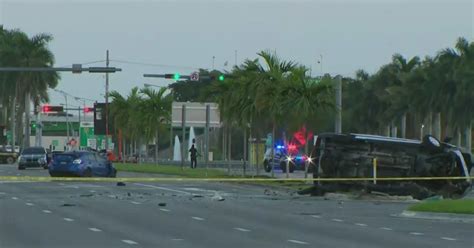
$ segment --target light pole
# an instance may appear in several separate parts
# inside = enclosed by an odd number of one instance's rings
[[[67,99],[68,93],[65,92],[61,90],[53,89],[57,92],[60,93],[64,96],[65,100],[65,105],[66,109],[65,110],[66,116],[67,138],[67,143],[68,143],[70,138],[69,131],[69,124],[68,111],[67,113],[68,109],[68,103]]]
[[[318,62],[319,65],[320,63],[321,76],[323,76],[323,58],[322,54],[320,54],[320,59],[316,62]]]

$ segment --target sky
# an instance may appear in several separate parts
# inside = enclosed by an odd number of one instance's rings
[[[241,63],[246,59],[255,59],[259,51],[266,50],[274,51],[281,57],[310,67],[313,76],[329,73],[335,75],[351,76],[360,68],[374,74],[381,65],[389,62],[394,53],[399,53],[406,57],[434,55],[442,48],[453,47],[458,36],[474,41],[474,0],[280,0],[170,0],[166,1],[80,0],[0,0],[0,24],[9,29],[18,28],[30,35],[45,32],[53,35],[54,39],[49,46],[56,58],[56,66],[69,66],[75,63],[82,63],[86,66],[105,66],[106,49],[110,51],[110,66],[120,67],[123,71],[110,75],[110,89],[126,95],[134,86],[143,87],[145,83],[164,86],[174,81],[163,79],[142,77],[146,73],[179,73],[186,75],[200,68],[226,70],[230,70],[235,63]],[[100,74],[81,74],[61,73],[61,80],[57,88],[74,96],[103,101],[105,89],[105,76]],[[54,91],[50,91],[51,104],[64,103],[64,96]],[[69,104],[83,105],[78,101],[70,100]]]

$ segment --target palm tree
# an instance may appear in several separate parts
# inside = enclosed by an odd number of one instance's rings
[[[2,64],[5,66],[28,67],[52,67],[55,61],[54,56],[48,47],[48,43],[53,39],[51,35],[42,33],[35,35],[30,38],[24,33],[18,30],[3,31],[2,40],[0,46],[0,57],[4,58]],[[10,88],[9,93],[13,88],[13,102],[12,106],[16,106],[16,102],[18,99],[20,109],[25,112],[25,135],[24,146],[29,146],[30,101],[36,103],[48,101],[47,89],[56,87],[60,76],[55,72],[21,72],[8,74],[3,79],[4,83],[13,83],[16,85]]]
[[[173,99],[171,94],[166,94],[167,88],[162,88],[157,91],[153,89],[149,88],[145,88],[140,90],[140,91],[145,97],[142,104],[143,118],[147,137],[154,136],[155,138],[155,163],[157,162],[158,154],[158,142],[159,132],[164,129],[164,123],[170,122],[171,116],[171,107]]]

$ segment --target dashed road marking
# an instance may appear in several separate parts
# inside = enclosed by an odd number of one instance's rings
[[[163,190],[179,193],[190,195],[192,195],[192,193],[184,191],[172,189],[170,188],[163,187],[152,185],[138,183],[134,183],[134,185],[146,187],[158,189]]]
[[[425,235],[423,233],[415,232],[410,232],[409,234],[417,236]]]
[[[96,232],[100,232],[103,231],[97,228],[91,227],[93,228],[87,228],[91,231]]]
[[[4,192],[0,192],[0,195],[5,195],[7,193]]]
[[[161,208],[160,209],[160,210],[166,212],[170,212],[170,210],[169,209]]]
[[[441,237],[441,239],[451,241],[455,241],[458,239],[447,237]]]
[[[137,245],[138,243],[134,241],[130,240],[122,240],[122,242],[132,245]]]
[[[308,243],[303,241],[295,240],[286,240],[289,242],[302,245],[306,245],[310,243]]]
[[[192,216],[194,217],[191,218],[199,221],[203,221],[204,219],[204,218]]]
[[[367,226],[367,224],[361,223],[355,223],[355,225],[365,227]]]
[[[388,227],[382,227],[379,229],[390,231],[394,230],[393,229]]]
[[[339,222],[343,222],[343,220],[339,219],[332,219],[332,221]]]
[[[131,202],[131,203],[137,205],[142,204],[140,202],[132,201]]]
[[[34,206],[34,204],[29,202],[26,202],[28,203],[24,203],[29,206]]]
[[[97,191],[93,190],[89,190],[90,193],[95,193]]]
[[[174,241],[182,241],[185,239],[177,238],[174,238],[170,240]]]
[[[72,222],[74,221],[74,219],[68,218],[63,218],[65,221]]]
[[[243,232],[250,232],[251,230],[243,228],[237,227],[236,227],[233,229]]]
[[[16,197],[11,197],[12,200],[18,200],[20,198]]]
[[[313,218],[321,218],[321,216],[319,215],[312,215]]]
[[[43,210],[41,211],[48,214],[52,213],[50,210]]]

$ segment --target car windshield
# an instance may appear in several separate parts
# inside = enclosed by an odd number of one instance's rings
[[[29,147],[31,148],[25,148],[22,152],[23,155],[34,154],[45,154],[45,152],[44,148],[35,148]]]

